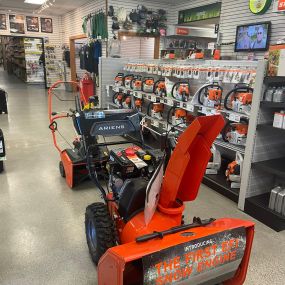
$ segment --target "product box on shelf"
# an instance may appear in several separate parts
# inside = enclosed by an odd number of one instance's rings
[[[283,128],[285,113],[284,111],[279,111],[281,112],[275,112],[274,116],[273,127],[278,128]]]
[[[269,59],[268,72],[268,76],[285,76],[285,45],[273,45],[275,46],[270,46],[269,51]]]

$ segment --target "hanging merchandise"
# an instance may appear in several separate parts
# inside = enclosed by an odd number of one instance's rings
[[[245,146],[246,142],[247,135],[248,131],[248,120],[243,118],[241,118],[239,123],[235,123],[228,121],[228,122],[225,126],[222,132],[222,136],[224,141],[227,142],[237,145],[241,145]]]
[[[65,61],[67,65],[67,67],[70,67],[70,51],[68,47],[64,47],[63,49],[63,53],[62,58],[63,56],[63,61]]]
[[[0,174],[4,169],[4,162],[3,162],[5,159],[6,154],[5,147],[4,136],[2,131],[0,128]]]
[[[111,38],[108,42],[108,55],[113,58],[120,58],[121,56],[121,43],[119,39],[118,39],[114,36],[112,40]]]
[[[118,92],[114,94],[113,99],[113,103],[117,105],[118,107],[122,108],[123,106],[124,93],[120,92]]]
[[[142,109],[143,99],[136,98],[134,102],[135,106],[135,109],[140,112],[142,111]]]
[[[130,89],[131,87],[131,83],[134,78],[134,75],[133,74],[129,74],[125,76],[124,76],[123,80],[123,84],[125,88]]]
[[[188,113],[186,110],[179,108],[173,107],[172,106],[168,112],[167,119],[168,124],[175,126],[179,126],[181,128],[185,128],[196,118]]]
[[[135,76],[131,82],[131,85],[130,86],[132,90],[137,91],[142,91],[142,77],[140,75],[136,75],[138,76]]]
[[[114,15],[114,8],[111,4],[109,7],[108,14],[109,17],[113,17]]]
[[[136,9],[135,10],[133,9],[129,16],[131,21],[134,23],[138,23],[139,21],[139,17],[140,17]]]
[[[133,26],[132,22],[130,21],[129,17],[126,17],[126,19],[124,23],[123,24],[123,28],[126,30],[132,30]]]
[[[132,100],[130,95],[125,95],[122,101],[122,107],[125,109],[131,109],[132,106],[131,105]]]
[[[210,84],[203,86],[198,92],[198,103],[206,107],[210,107],[219,109],[221,106],[222,96],[223,88],[217,84]]]
[[[117,16],[118,22],[123,24],[125,21],[127,17],[127,13],[125,8],[121,7],[119,8],[118,9],[116,14]]]
[[[251,107],[253,95],[253,88],[246,86],[236,85],[234,89],[232,90],[225,96],[224,105],[227,110],[232,110],[236,112],[247,114],[249,115],[251,111]]]
[[[154,94],[160,97],[165,97],[166,95],[166,87],[165,78],[164,80],[163,78],[158,80],[154,83],[153,92]]]
[[[226,171],[225,174],[227,178],[227,180],[231,182],[231,188],[235,189],[236,188],[240,188],[241,179],[241,175],[243,163],[243,156],[238,152],[237,151],[235,161],[229,163]]]
[[[142,91],[148,93],[153,93],[154,87],[154,78],[152,77],[145,77],[142,83]]]
[[[124,74],[122,73],[118,73],[115,78],[115,87],[122,87],[124,83],[123,84],[124,80]]]
[[[163,120],[162,113],[163,115],[164,108],[164,104],[158,103],[156,103],[150,102],[148,106],[147,111],[148,116],[150,116],[155,119],[162,120]]]
[[[7,92],[3,89],[0,88],[0,116],[3,113],[8,114],[7,101]]]
[[[177,100],[181,101],[186,102],[189,100],[190,94],[190,84],[187,82],[178,82],[173,86],[172,91],[172,97],[176,99]]]
[[[213,144],[211,148],[211,154],[212,154],[207,166],[206,173],[207,174],[216,175],[218,172],[221,166],[221,155],[220,151],[218,151],[214,144]]]

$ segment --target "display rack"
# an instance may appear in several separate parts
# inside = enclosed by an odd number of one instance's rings
[[[252,111],[254,115],[254,120],[251,120],[249,126],[250,148],[246,149],[245,164],[243,171],[244,180],[241,186],[241,190],[239,202],[239,208],[267,225],[277,231],[285,230],[285,216],[269,208],[269,203],[271,190],[277,185],[284,186],[285,176],[285,150],[284,146],[285,140],[285,130],[273,127],[273,118],[276,111],[284,110],[285,106],[285,102],[274,102],[274,94],[273,101],[265,101],[265,93],[268,88],[274,86],[283,86],[284,82],[284,77],[265,77],[263,84],[261,84],[259,93],[252,107]]]
[[[173,106],[179,106],[195,116],[202,115],[209,115],[217,113],[221,113],[226,119],[237,123],[242,118],[246,118],[250,121],[249,126],[251,129],[258,117],[258,112],[254,111],[249,114],[241,114],[236,112],[225,110],[218,110],[200,105],[197,101],[196,94],[197,89],[203,85],[208,79],[204,77],[200,78],[186,78],[180,74],[159,75],[153,70],[136,71],[132,70],[126,70],[129,63],[145,64],[144,61],[128,59],[102,59],[100,63],[101,74],[100,85],[102,89],[100,101],[101,101],[101,107],[118,108],[118,106],[112,102],[112,97],[115,92],[121,91],[130,94],[133,98],[143,98],[145,103],[154,102],[159,102],[164,104],[166,112]],[[161,77],[166,77],[174,81],[182,81],[186,80],[190,82],[192,94],[195,94],[191,101],[187,103],[182,103],[172,98],[167,97],[163,98],[159,98],[154,94],[147,93],[139,91],[134,91],[121,87],[114,87],[114,77],[119,72],[138,74],[142,75],[143,77],[152,75],[157,79]],[[244,166],[251,161],[251,153],[249,150],[253,148],[253,141],[249,139],[250,133],[245,146],[232,144],[224,141],[218,137],[214,143],[226,161],[216,175],[205,175],[203,182],[213,189],[222,194],[241,205],[242,201],[246,197],[239,195],[245,191],[239,189],[231,188],[231,184],[226,180],[225,171],[227,164],[235,159],[237,151],[244,156],[244,164],[243,168],[249,168]],[[198,66],[207,66],[215,69],[232,68],[236,69],[239,68],[252,70],[255,75],[251,83],[254,88],[253,100],[252,105],[260,105],[264,77],[267,61],[254,62],[250,61],[214,61],[194,60],[178,61],[154,60],[149,62],[154,65],[160,64],[165,65]],[[165,114],[162,121],[153,118],[146,114],[146,109],[144,108],[140,113],[146,122],[148,122],[147,127],[157,136],[165,136],[169,128],[173,127],[170,123],[165,123]],[[236,85],[231,82],[222,82],[225,93]],[[242,188],[246,183],[247,175],[243,171],[241,176]],[[183,132],[183,128],[176,127],[177,132]]]

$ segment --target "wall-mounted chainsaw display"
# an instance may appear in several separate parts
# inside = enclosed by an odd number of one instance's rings
[[[224,141],[233,144],[237,145],[241,145],[245,146],[246,142],[247,135],[248,131],[248,120],[242,117],[239,123],[235,123],[228,121],[228,122],[222,132],[222,136]]]
[[[222,96],[223,88],[219,85],[216,83],[214,84],[209,84],[202,87],[198,92],[198,100],[199,104],[204,105],[202,106],[220,109],[222,100]]]

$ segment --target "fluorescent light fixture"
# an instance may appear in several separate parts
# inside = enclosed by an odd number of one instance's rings
[[[41,5],[46,1],[44,0],[25,0],[24,3],[30,4]]]

